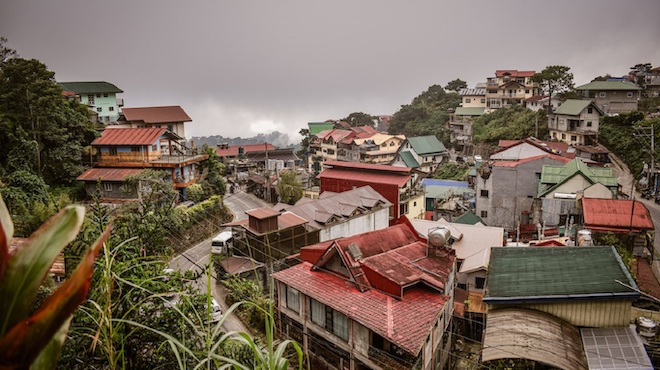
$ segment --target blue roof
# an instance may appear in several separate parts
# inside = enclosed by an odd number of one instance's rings
[[[422,179],[422,185],[425,186],[433,185],[434,186],[445,186],[462,187],[466,187],[466,189],[469,185],[467,181],[447,180],[442,179],[438,179],[424,178],[426,179]]]

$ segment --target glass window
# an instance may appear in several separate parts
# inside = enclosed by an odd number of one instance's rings
[[[487,218],[487,211],[481,211],[480,216],[480,217],[485,218]]]
[[[101,94],[99,93],[100,94],[96,94],[97,99],[98,98],[101,98]]]
[[[110,155],[115,156],[117,155],[117,148],[112,147],[108,149],[110,150],[109,151]]]
[[[108,108],[109,111],[114,111],[114,107],[111,106],[109,107]]]
[[[593,108],[591,107],[590,106],[587,110],[588,113],[591,114],[593,113]]]
[[[600,98],[604,98],[606,97],[606,93],[604,92],[600,92],[599,95]]]
[[[96,111],[97,109],[97,112],[100,112],[98,113],[102,112],[102,108],[101,107],[97,107]]]
[[[475,280],[475,288],[479,289],[483,289],[485,285],[485,278],[481,277],[476,277]]]
[[[482,197],[486,197],[486,199],[489,195],[489,191],[487,190],[481,190],[480,192],[480,196]]]
[[[107,98],[108,96],[107,92],[106,94],[105,92],[103,95],[104,98]]]
[[[340,312],[333,310],[333,333],[337,336],[346,341],[348,340],[348,319],[345,315]]]
[[[465,99],[466,103],[471,103],[471,99],[469,98],[467,98]]]
[[[311,316],[311,321],[316,324],[324,328],[326,324],[326,309],[325,305],[311,298],[311,308],[310,312]]]
[[[112,184],[108,182],[105,182],[103,183],[104,191],[110,192],[108,191],[112,191]]]
[[[88,95],[88,103],[89,105],[93,105],[95,102],[94,95]]]
[[[586,126],[588,127],[592,127],[592,122],[591,121],[587,121]]]
[[[286,288],[286,307],[297,313],[301,312],[300,311],[299,291],[295,289],[288,286]]]
[[[633,93],[631,92],[627,92],[627,96],[628,98],[632,98],[633,97]]]
[[[481,98],[481,103],[484,104],[486,103],[486,99],[484,97],[482,100]]]

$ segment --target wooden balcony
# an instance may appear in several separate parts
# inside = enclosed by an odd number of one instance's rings
[[[139,168],[171,168],[180,167],[199,162],[208,158],[206,154],[189,155],[185,154],[177,155],[162,155],[159,151],[146,153],[141,152],[119,153],[115,155],[111,155],[107,153],[101,153],[98,158],[97,166],[102,167]]]

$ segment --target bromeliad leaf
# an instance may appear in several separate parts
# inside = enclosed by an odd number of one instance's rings
[[[57,333],[62,330],[62,325],[67,323],[78,306],[86,299],[88,292],[95,260],[105,241],[110,234],[111,226],[109,226],[91,248],[86,253],[73,273],[42,305],[32,316],[18,323],[8,330],[6,334],[0,340],[0,357],[4,359],[0,363],[23,364],[30,364],[46,348]],[[52,344],[61,346],[62,342]],[[60,351],[51,351],[56,354]]]
[[[4,335],[14,324],[25,319],[31,310],[40,285],[54,261],[63,248],[75,238],[82,224],[84,217],[84,208],[80,206],[68,206],[43,225],[32,235],[25,246],[10,257],[5,273],[0,283],[0,310],[0,337]]]
[[[9,240],[11,240],[13,236],[14,227],[7,208],[1,196],[0,199],[0,281],[2,280],[8,264],[9,255],[8,257],[8,250]]]

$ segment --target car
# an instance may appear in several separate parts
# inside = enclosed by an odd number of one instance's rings
[[[225,230],[220,233],[212,239],[211,246],[212,246],[211,251],[214,254],[228,254],[231,248],[233,240],[233,234],[231,230]]]
[[[210,319],[205,322],[206,324],[211,323],[216,323],[221,320],[223,313],[222,314],[222,309],[218,302],[217,302],[215,298],[213,298],[211,304],[211,310],[210,315],[211,315]]]

